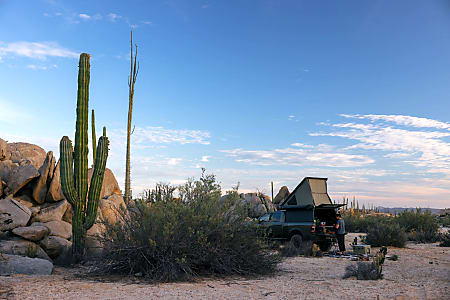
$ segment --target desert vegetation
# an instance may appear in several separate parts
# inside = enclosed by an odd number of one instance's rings
[[[179,197],[173,197],[174,187],[159,183],[155,189],[146,191],[141,198],[129,204],[129,211],[124,208],[120,211],[121,222],[104,224],[106,229],[101,237],[104,248],[104,254],[97,262],[94,272],[100,274],[138,274],[152,280],[163,281],[173,281],[193,278],[204,275],[249,275],[266,274],[274,272],[280,259],[278,254],[271,250],[263,234],[259,234],[258,229],[253,221],[248,219],[245,209],[236,205],[237,191],[229,192],[228,202],[219,201],[221,193],[220,185],[216,181],[214,175],[209,175],[204,172],[199,180],[190,179],[185,184],[178,187]]]
[[[418,208],[414,211],[406,210],[396,215],[368,214],[364,214],[360,212],[347,212],[344,216],[347,231],[352,232],[356,232],[367,233],[366,242],[374,246],[390,246],[403,247],[407,240],[419,243],[433,243],[445,239],[445,234],[439,233],[439,229],[444,219],[430,213],[430,211]]]

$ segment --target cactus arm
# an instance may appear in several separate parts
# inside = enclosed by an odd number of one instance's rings
[[[106,137],[106,127],[103,127],[103,136]]]
[[[89,190],[87,207],[86,212],[86,217],[84,225],[85,230],[90,229],[93,225],[96,219],[98,204],[102,186],[106,165],[107,158],[108,154],[108,146],[109,142],[107,137],[103,136],[99,138],[97,153],[97,158],[95,162],[94,169]]]
[[[92,115],[91,119],[92,123],[91,126],[92,132],[92,136],[93,158],[93,165],[95,165],[96,155],[96,139],[95,124],[95,120],[94,109],[92,109]]]
[[[64,195],[71,205],[74,207],[78,199],[77,193],[74,187],[73,159],[73,150],[72,143],[68,137],[64,136],[60,142],[60,177],[62,190]]]
[[[89,98],[90,62],[89,64],[90,55],[83,52],[80,56],[79,66],[78,81],[77,108],[77,115],[74,154],[74,170],[75,186],[83,211],[85,206],[88,186],[88,102]]]

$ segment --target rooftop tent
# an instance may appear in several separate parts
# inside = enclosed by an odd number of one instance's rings
[[[327,183],[326,185],[327,178],[305,177],[301,182],[289,195],[281,204],[281,208],[299,208],[316,207],[322,205],[332,205],[331,199],[327,193]]]

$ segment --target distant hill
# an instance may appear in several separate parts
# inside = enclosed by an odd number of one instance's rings
[[[380,212],[394,214],[402,212],[405,210],[415,211],[417,209],[415,208],[409,208],[393,207],[395,208],[384,207],[378,206],[380,207],[377,207]],[[422,208],[421,207],[422,211],[428,210],[431,211],[432,214],[440,214],[443,209],[429,208]]]

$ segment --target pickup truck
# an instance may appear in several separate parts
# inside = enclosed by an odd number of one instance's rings
[[[306,240],[312,240],[323,251],[328,251],[335,236],[335,228],[337,220],[336,215],[336,209],[341,205],[325,204],[309,209],[284,209],[268,213],[258,219],[258,223],[266,228],[270,239],[285,241],[291,240],[295,236],[296,243]]]

